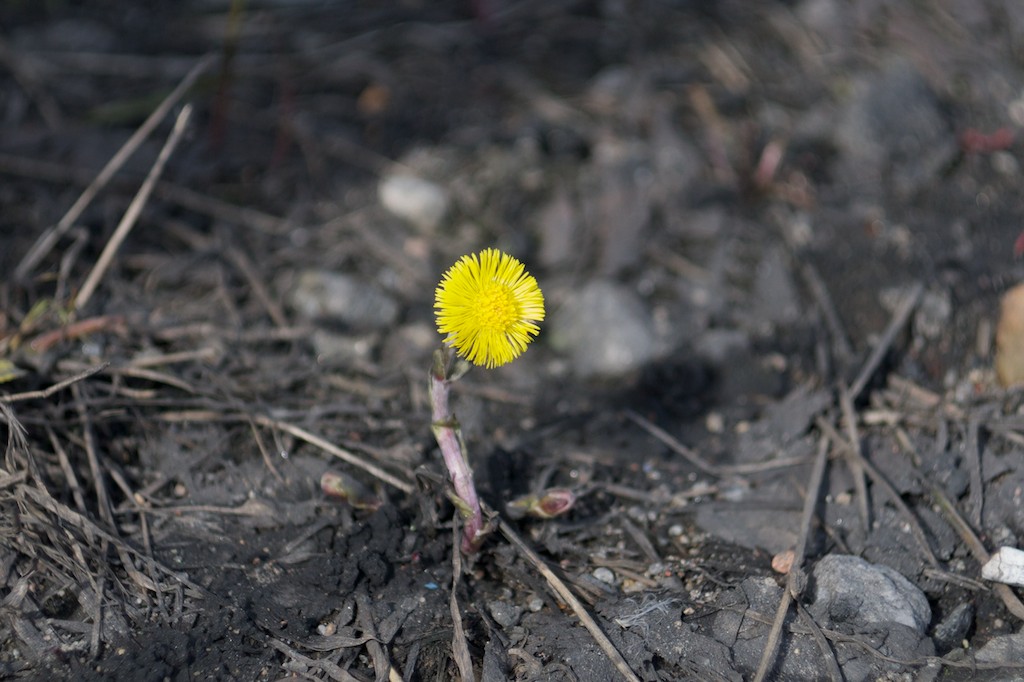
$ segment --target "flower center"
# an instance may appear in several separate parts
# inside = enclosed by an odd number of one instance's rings
[[[479,293],[477,301],[477,309],[481,326],[498,331],[506,331],[516,318],[517,306],[511,290],[507,287],[492,283]]]

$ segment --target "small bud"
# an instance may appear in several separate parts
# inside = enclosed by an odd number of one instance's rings
[[[320,484],[322,491],[328,496],[348,502],[353,508],[374,511],[380,507],[381,501],[361,483],[347,474],[327,470],[321,477]]]
[[[565,488],[551,488],[538,495],[527,495],[516,499],[508,503],[507,510],[511,518],[521,518],[528,515],[536,518],[549,519],[562,515],[569,511],[575,504],[577,497],[573,491]]]

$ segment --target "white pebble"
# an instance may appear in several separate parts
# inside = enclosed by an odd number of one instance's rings
[[[1011,585],[1024,586],[1024,551],[1010,547],[1000,547],[981,568],[981,575],[983,579]]]
[[[380,202],[389,212],[419,228],[428,231],[433,231],[438,227],[448,211],[449,197],[443,188],[436,184],[412,175],[398,174],[385,177],[377,188]]]

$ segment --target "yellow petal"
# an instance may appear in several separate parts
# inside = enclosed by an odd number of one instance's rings
[[[464,256],[445,272],[435,292],[435,311],[438,330],[459,355],[475,364],[491,368],[506,364],[522,354],[539,331],[537,323],[544,319],[545,312],[543,295],[534,277],[528,274],[520,261],[491,247],[479,253]]]

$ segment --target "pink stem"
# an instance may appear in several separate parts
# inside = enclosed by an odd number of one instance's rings
[[[468,554],[476,552],[483,537],[484,521],[470,466],[466,456],[464,444],[460,436],[458,423],[449,406],[449,380],[437,376],[435,372],[431,370],[430,379],[433,431],[443,456],[456,496],[465,506],[459,510],[464,519],[464,532],[462,544],[462,551]]]

